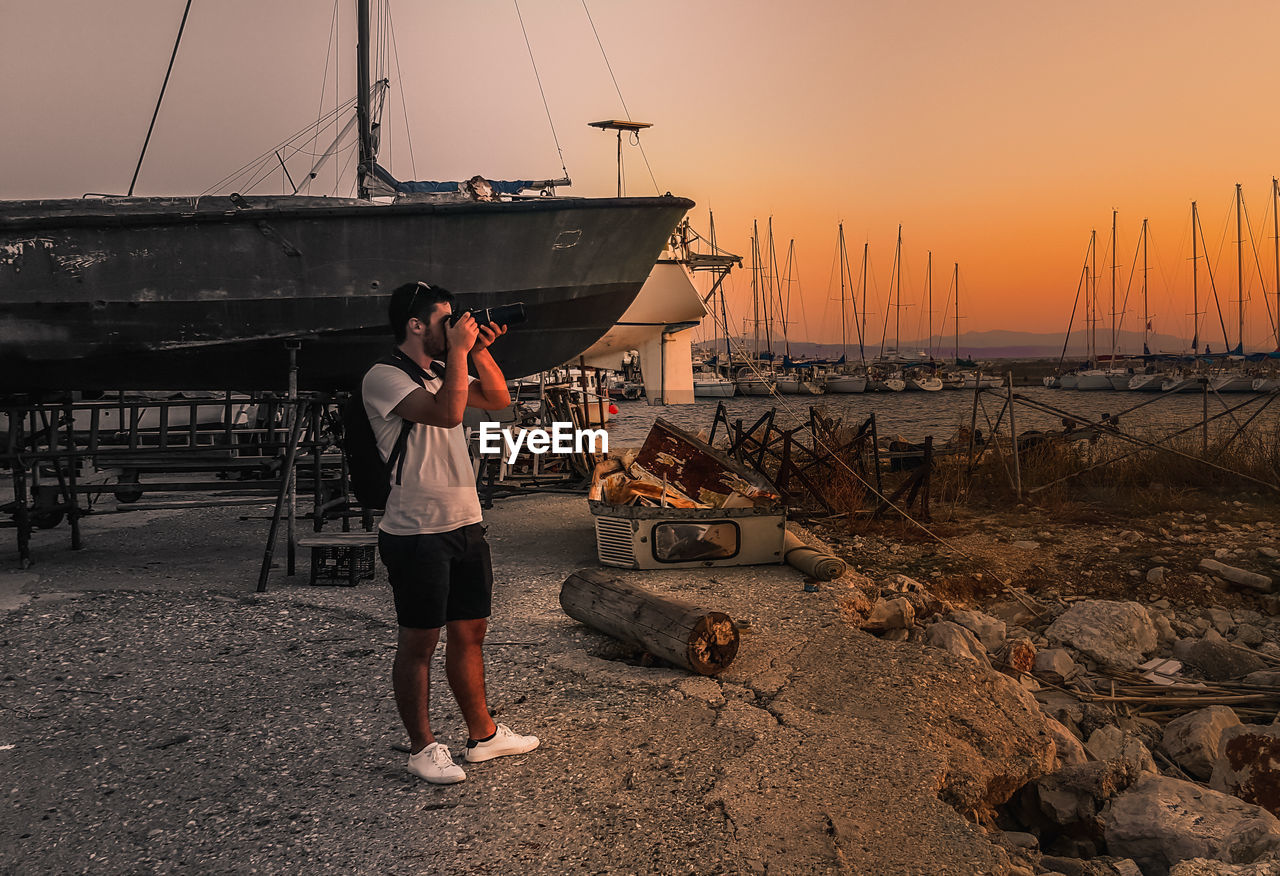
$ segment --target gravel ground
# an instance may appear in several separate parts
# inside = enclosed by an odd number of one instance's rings
[[[853,629],[842,619],[843,581],[807,593],[800,574],[784,566],[627,574],[630,580],[729,613],[744,624],[738,660],[717,680],[633,664],[616,644],[569,619],[558,606],[559,585],[572,570],[596,565],[591,519],[580,497],[542,496],[506,500],[487,515],[498,580],[487,654],[490,701],[498,719],[544,740],[537,752],[468,767],[468,781],[448,788],[428,785],[405,771],[404,737],[388,684],[396,628],[384,574],[355,588],[307,586],[303,555],[298,578],[274,572],[268,594],[253,593],[267,522],[230,508],[112,515],[85,520],[85,550],[70,552],[65,528],[36,534],[34,568],[1,573],[0,765],[5,796],[0,824],[0,871],[16,873],[128,872],[633,873],[1005,873],[1010,859],[967,817],[988,792],[1044,772],[1048,750],[1037,717],[1010,683],[936,649],[881,641]],[[432,689],[436,734],[460,755],[465,731],[439,670]]]

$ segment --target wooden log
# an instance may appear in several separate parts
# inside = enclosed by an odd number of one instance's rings
[[[595,569],[582,569],[570,575],[563,583],[559,598],[563,610],[575,620],[622,641],[643,648],[656,657],[702,675],[715,675],[729,666],[738,651],[739,634],[732,620],[726,613],[707,610],[679,600],[657,595]]]

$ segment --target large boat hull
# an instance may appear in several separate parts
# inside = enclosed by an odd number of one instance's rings
[[[522,300],[529,319],[494,345],[494,355],[510,378],[557,366],[581,354],[618,320],[643,285],[671,231],[693,202],[679,198],[590,199],[554,198],[501,202],[375,204],[356,200],[296,197],[239,199],[219,198],[1,202],[0,219],[0,392],[113,389],[282,389],[288,380],[288,342],[298,341],[299,385],[305,389],[345,389],[392,343],[386,319],[387,296],[398,284],[420,279],[458,292],[460,307],[483,307]]]

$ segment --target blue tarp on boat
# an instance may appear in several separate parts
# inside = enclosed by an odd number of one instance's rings
[[[457,181],[401,181],[394,178],[384,167],[374,164],[374,175],[379,181],[398,193],[455,193],[463,190],[466,183]],[[496,193],[511,195],[517,194],[524,190],[542,188],[546,181],[514,180],[486,180]]]

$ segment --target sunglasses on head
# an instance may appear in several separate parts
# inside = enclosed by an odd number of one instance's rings
[[[424,290],[430,292],[432,288],[429,284],[419,281],[411,297],[407,310],[408,318],[417,318],[421,321],[421,317],[415,316],[415,309],[416,301],[420,292]]]

